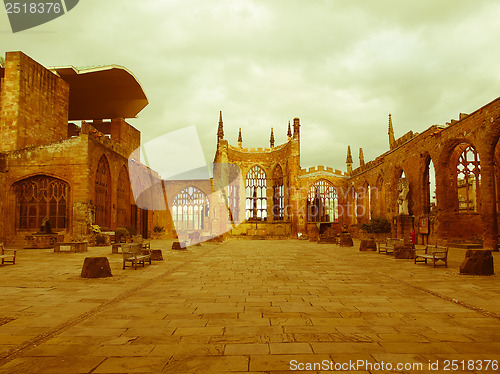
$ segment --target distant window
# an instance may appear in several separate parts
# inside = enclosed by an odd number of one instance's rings
[[[266,185],[266,175],[263,169],[258,166],[253,166],[247,174],[246,179],[246,219],[251,220],[267,220],[267,208]]]
[[[338,222],[338,197],[336,189],[331,182],[324,180],[319,180],[310,186],[307,198],[307,210],[308,222]]]
[[[284,218],[284,195],[283,174],[282,169],[279,164],[274,168],[273,175],[273,219],[276,221],[282,221]]]
[[[180,191],[174,198],[172,206],[172,217],[174,222],[175,228],[178,233],[183,232],[207,229],[209,213],[209,200],[206,194],[196,187],[190,186]]]
[[[479,198],[478,197],[481,179],[479,155],[473,146],[464,144],[465,148],[459,157],[457,165],[457,182],[458,204],[459,212],[477,212],[478,210]]]
[[[127,219],[128,214],[127,214],[130,209],[130,183],[127,171],[124,165],[120,172],[118,180],[117,189],[117,227],[126,227],[131,223]]]
[[[33,230],[37,231],[41,228],[42,221],[45,217],[49,218],[51,229],[55,230],[59,230],[67,228],[69,186],[66,182],[49,176],[36,176],[18,182],[13,186],[16,197],[16,220],[18,229],[25,230]]]
[[[111,213],[110,204],[111,198],[110,194],[111,180],[109,165],[105,156],[102,156],[99,160],[96,172],[95,183],[95,223],[100,226],[108,228],[110,227]]]

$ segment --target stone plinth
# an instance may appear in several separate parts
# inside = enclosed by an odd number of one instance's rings
[[[395,217],[396,225],[396,238],[401,238],[403,239],[405,244],[406,244],[410,243],[410,239],[411,233],[414,227],[413,225],[414,219],[414,217],[409,215],[399,215]]]
[[[415,257],[415,250],[411,244],[405,244],[399,248],[395,248],[393,254],[394,254],[394,258],[399,259],[414,259]]]
[[[363,239],[365,240],[361,240],[359,250],[362,251],[377,251],[377,247],[376,243],[374,239]]]
[[[186,242],[184,242],[174,241],[172,245],[172,249],[175,250],[182,250],[186,249],[187,245]]]
[[[342,247],[352,247],[353,245],[353,241],[351,236],[350,233],[342,233],[340,234],[340,238],[339,245]]]
[[[26,248],[35,248],[40,249],[53,248],[55,243],[59,241],[64,241],[64,235],[54,234],[33,234],[25,236],[26,242]]]
[[[112,277],[112,275],[108,259],[105,257],[86,257],[83,265],[81,273],[81,277],[86,278],[99,278]]]
[[[155,249],[151,250],[151,260],[156,261],[162,261],[163,259],[162,251],[160,250]]]
[[[467,250],[465,258],[460,267],[460,274],[479,275],[494,275],[494,267],[492,254],[490,250]]]

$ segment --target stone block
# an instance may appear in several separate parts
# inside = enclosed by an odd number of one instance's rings
[[[112,277],[112,275],[108,259],[105,257],[86,257],[82,268],[81,275],[82,278],[99,278]]]
[[[460,274],[477,275],[494,275],[494,270],[493,259],[492,254],[490,250],[468,250],[464,260],[460,266]]]
[[[374,239],[364,239],[366,240],[361,240],[359,250],[362,251],[377,251],[377,247],[376,243]]]
[[[352,247],[353,245],[353,241],[351,236],[350,233],[341,233],[340,237],[340,241],[339,243],[341,247]]]
[[[172,244],[172,249],[175,250],[182,250],[187,248],[186,242],[184,242],[174,241]]]
[[[408,244],[407,244],[397,248],[397,246],[394,250],[394,258],[399,259],[414,259],[415,257],[415,250],[412,245]]]

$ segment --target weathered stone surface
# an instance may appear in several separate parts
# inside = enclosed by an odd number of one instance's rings
[[[83,265],[81,273],[81,277],[86,278],[100,278],[111,277],[112,275],[108,259],[105,257],[86,257]]]
[[[155,249],[151,250],[151,260],[156,261],[162,261],[163,259],[162,251],[158,249]]]
[[[415,257],[415,250],[412,245],[408,244],[406,244],[398,248],[396,247],[395,246],[394,253],[394,258],[399,259],[414,259]]]
[[[375,251],[377,250],[377,246],[375,240],[373,239],[364,239],[366,240],[361,240],[359,250],[362,251]]]
[[[186,249],[186,242],[184,242],[174,241],[172,244],[172,249],[177,250],[181,250]]]
[[[339,243],[341,247],[352,247],[353,245],[353,241],[351,237],[350,233],[341,233],[340,237],[340,241]]]
[[[460,267],[460,274],[479,275],[493,275],[494,273],[493,259],[492,254],[490,250],[467,250],[465,258]]]

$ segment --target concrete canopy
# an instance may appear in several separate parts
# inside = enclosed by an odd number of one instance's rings
[[[134,75],[124,67],[116,65],[104,66],[79,70],[72,66],[49,68],[70,85],[68,120],[80,120],[126,118],[134,118],[149,103],[142,86]]]

